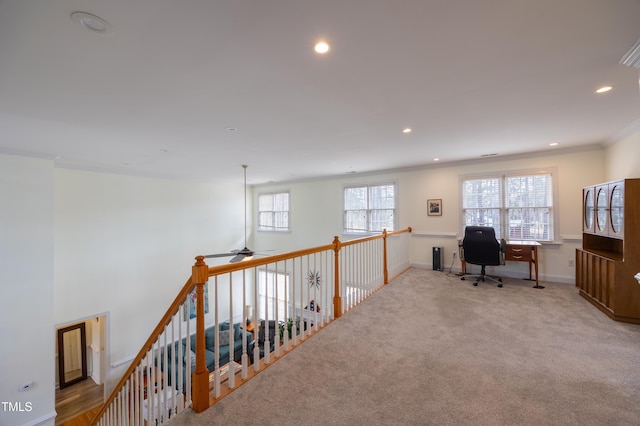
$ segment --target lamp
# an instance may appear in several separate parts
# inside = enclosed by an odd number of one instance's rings
[[[251,320],[252,314],[252,306],[250,305],[246,305],[245,308],[245,313],[246,323],[247,325],[251,323],[253,321]]]

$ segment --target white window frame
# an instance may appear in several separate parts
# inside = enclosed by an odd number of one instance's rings
[[[393,231],[397,228],[398,216],[397,212],[398,200],[398,186],[396,181],[386,181],[376,183],[344,185],[343,188],[343,235],[373,235],[382,233],[382,229],[375,229],[373,225],[373,221],[372,217],[376,211],[386,211],[391,210],[393,215],[392,224],[392,229],[384,228],[388,231]],[[393,208],[376,208],[371,205],[376,204],[371,201],[371,191],[374,187],[393,186]],[[347,191],[355,189],[366,189],[367,195],[366,206],[362,209],[347,209]],[[347,227],[347,218],[349,212],[359,211],[364,212],[365,216],[366,228],[358,229]]]
[[[273,232],[290,232],[290,206],[291,198],[290,191],[286,190],[281,191],[277,191],[258,193],[257,205],[258,212],[257,227],[258,231]],[[275,198],[282,195],[286,195],[287,198],[285,210],[277,210]],[[271,209],[263,209],[261,199],[265,199],[269,197],[272,198],[271,203]],[[279,215],[284,215],[286,218],[282,220],[283,224],[279,225],[278,218]]]
[[[484,204],[488,207],[481,209],[486,211],[488,218],[484,223],[468,223],[472,225],[493,226],[496,231],[496,237],[510,240],[537,241],[543,243],[556,243],[559,239],[558,184],[558,175],[556,167],[549,167],[542,169],[533,169],[506,171],[491,173],[460,175],[460,211],[461,235],[464,235],[464,229],[467,224],[467,210],[481,210],[474,207],[469,208],[465,207],[465,182],[471,180],[486,180],[497,179],[499,187],[493,205],[489,202]],[[519,207],[509,207],[508,202],[508,194],[507,183],[510,178],[537,176],[540,175],[549,175],[551,180],[551,205],[544,206],[538,205]],[[522,232],[522,222],[517,227],[509,223],[510,211],[515,211],[520,209],[532,209],[540,211],[546,210],[550,220],[548,225],[552,228],[549,232],[549,239],[537,237],[535,224],[530,225],[531,233]],[[487,214],[493,209],[497,210],[493,215]],[[514,233],[516,229],[521,229],[519,234]]]
[[[258,297],[257,306],[258,318],[261,320],[273,320],[285,322],[289,314],[289,306],[291,303],[290,293],[291,289],[291,281],[289,273],[275,271],[270,269],[260,268],[257,272]],[[265,301],[267,306],[267,310],[265,313]]]

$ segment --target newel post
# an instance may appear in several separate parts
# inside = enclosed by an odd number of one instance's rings
[[[333,299],[334,315],[335,320],[336,319],[342,316],[342,305],[340,285],[340,273],[339,275],[340,261],[339,254],[341,247],[341,243],[338,236],[335,236],[333,241],[334,249],[334,256],[335,260],[334,265],[334,297]]]
[[[209,406],[209,372],[206,367],[205,346],[205,337],[204,286],[208,279],[208,267],[204,261],[204,256],[197,256],[195,265],[192,268],[192,280],[195,284],[196,294],[196,365],[195,370],[192,375],[192,407],[194,411],[199,413],[205,411]]]
[[[384,285],[388,284],[389,280],[388,279],[388,272],[387,251],[387,230],[383,228],[382,236],[383,234],[383,265]]]

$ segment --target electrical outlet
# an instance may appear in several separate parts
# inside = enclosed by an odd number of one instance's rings
[[[28,382],[21,384],[19,387],[19,391],[21,392],[26,391],[32,388],[34,384],[33,382]]]
[[[575,266],[574,261],[575,260],[569,260],[568,265],[569,267],[573,267]]]

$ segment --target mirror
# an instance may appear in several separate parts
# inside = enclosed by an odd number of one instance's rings
[[[58,368],[60,389],[64,388],[87,378],[86,351],[86,336],[85,323],[81,323],[59,329],[58,332]]]

